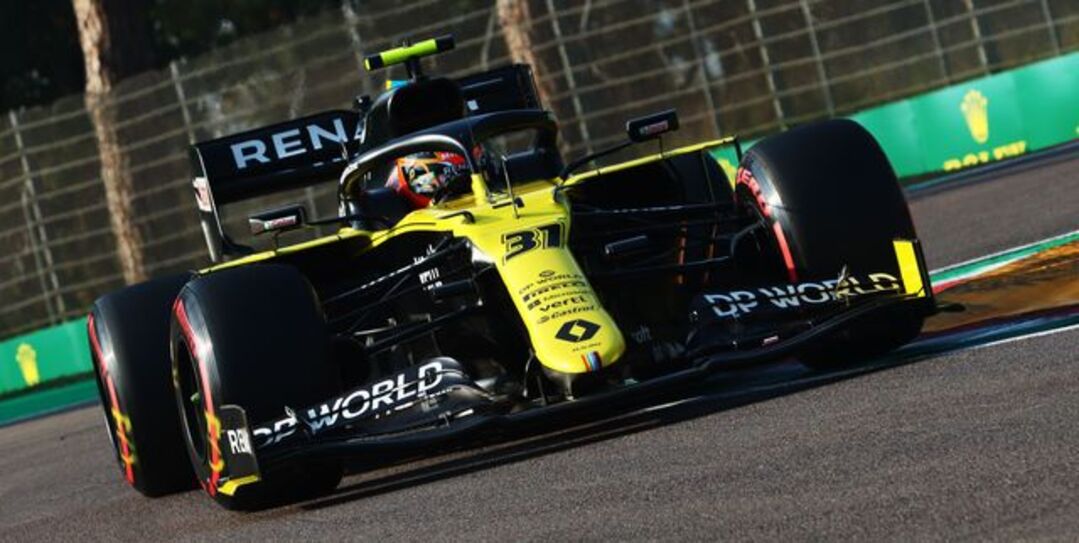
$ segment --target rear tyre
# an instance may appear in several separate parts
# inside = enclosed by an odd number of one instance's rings
[[[903,194],[891,165],[873,136],[853,120],[837,119],[808,125],[762,140],[747,152],[737,175],[738,194],[750,199],[768,223],[788,279],[792,282],[836,277],[845,265],[851,273],[868,273],[896,269],[893,239],[915,239],[915,229]],[[906,304],[871,316],[845,329],[803,355],[801,361],[811,367],[824,368],[844,365],[887,352],[913,339],[920,331],[925,315],[924,304]]]
[[[146,496],[158,496],[194,488],[195,479],[188,460],[172,395],[169,356],[170,312],[173,301],[188,277],[184,275],[145,282],[104,296],[93,304],[88,320],[88,331],[95,374],[108,433],[119,461],[121,474],[128,484]]]
[[[333,490],[343,475],[340,463],[297,463],[263,470],[261,481],[238,487],[231,496],[220,491],[220,483],[228,478],[228,465],[222,465],[220,446],[207,424],[207,413],[215,414],[222,405],[237,405],[243,408],[250,426],[281,417],[286,406],[299,409],[329,398],[340,391],[339,379],[330,362],[330,342],[321,311],[309,282],[292,266],[258,265],[217,272],[191,281],[182,290],[173,311],[172,348],[176,400],[190,461],[201,485],[217,502],[227,508],[243,510],[259,509],[306,498]]]

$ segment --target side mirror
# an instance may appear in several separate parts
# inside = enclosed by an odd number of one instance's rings
[[[670,109],[662,112],[630,120],[626,124],[626,129],[628,140],[577,159],[564,167],[559,175],[562,180],[566,180],[571,173],[580,167],[599,158],[615,153],[634,144],[660,138],[664,134],[677,130],[679,126],[679,121],[675,109]],[[662,152],[662,139],[659,145]]]
[[[291,204],[286,206],[256,213],[250,216],[248,220],[251,233],[257,235],[269,232],[282,232],[302,227],[307,224],[305,207],[301,204]]]
[[[655,139],[666,133],[676,131],[679,127],[679,122],[676,110],[670,109],[662,112],[630,120],[626,124],[626,131],[630,140],[634,142],[642,142]]]

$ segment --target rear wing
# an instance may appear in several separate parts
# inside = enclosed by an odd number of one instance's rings
[[[337,180],[347,163],[349,149],[355,150],[364,138],[364,119],[358,111],[332,110],[192,145],[190,152],[196,201],[204,234],[212,260],[217,263],[226,257],[247,253],[249,249],[232,241],[222,227],[219,210],[224,205],[284,191]],[[537,109],[541,108],[530,67],[518,63],[456,80],[464,100],[465,116],[514,109]]]
[[[194,192],[202,226],[212,261],[218,262],[226,255],[244,254],[248,250],[232,241],[222,227],[219,211],[220,206],[287,190],[309,186],[337,179],[347,163],[345,145],[360,138],[360,114],[354,111],[333,110],[196,144],[191,149]]]

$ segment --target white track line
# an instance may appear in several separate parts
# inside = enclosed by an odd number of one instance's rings
[[[943,351],[933,354],[947,354],[972,350],[1009,343],[1016,341],[1041,337],[1051,335],[1062,332],[1079,329],[1079,323],[1070,325],[1021,335],[968,346],[957,349]]]
[[[1007,249],[1002,250],[994,253],[977,257],[958,263],[939,268],[930,272],[930,274],[938,274],[962,267],[975,264],[979,262],[988,260],[1014,252],[1021,251],[1041,244],[1048,243],[1072,236],[1079,235],[1079,230],[1074,230],[1069,232]]]
[[[626,414],[624,416],[641,413],[649,413],[667,410],[674,407],[704,401],[713,401],[736,398],[759,393],[813,384],[824,381],[832,381],[852,376],[862,375],[881,367],[878,363],[843,371],[824,374],[816,374],[811,376],[735,390],[700,395],[642,408]],[[928,356],[933,357],[972,350],[1051,335],[1063,332],[1079,329],[1079,323],[1068,326],[1024,334],[980,344],[967,346],[933,353]]]

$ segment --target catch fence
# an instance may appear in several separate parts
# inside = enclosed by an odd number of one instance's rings
[[[569,157],[619,140],[626,119],[669,107],[677,107],[683,124],[671,143],[683,143],[728,134],[761,135],[814,119],[844,115],[865,107],[1079,49],[1079,2],[1057,0],[527,0],[528,31],[540,89],[561,122],[564,150]],[[458,75],[511,62],[496,3],[490,0],[344,1],[338,9],[121,82],[111,102],[127,168],[135,187],[134,205],[148,273],[157,276],[202,266],[208,261],[192,198],[187,150],[188,144],[322,110],[347,107],[355,95],[377,93],[397,69],[371,74],[362,72],[362,54],[391,46],[403,38],[456,33],[457,50],[429,60],[430,72]],[[70,96],[51,105],[7,113],[0,126],[0,338],[83,315],[95,296],[124,284],[102,184],[95,134],[81,96]],[[334,186],[301,190],[285,197],[306,202],[313,215],[334,214]],[[264,199],[227,209],[226,227],[238,228],[247,213],[270,204]]]

